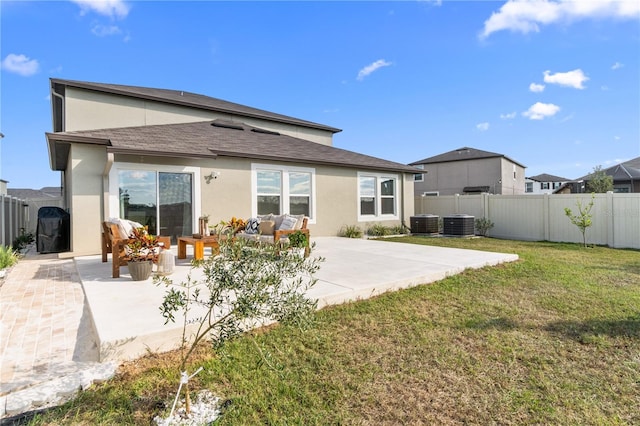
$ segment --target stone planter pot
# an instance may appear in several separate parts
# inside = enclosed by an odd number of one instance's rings
[[[133,280],[136,281],[140,281],[147,280],[150,276],[152,272],[153,263],[149,260],[150,261],[129,261],[128,264],[129,271]]]

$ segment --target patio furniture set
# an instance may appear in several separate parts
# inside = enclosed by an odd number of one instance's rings
[[[233,237],[246,239],[252,241],[267,243],[281,243],[294,233],[302,233],[305,237],[304,257],[308,257],[310,235],[307,226],[308,218],[303,215],[267,215],[250,219],[247,223],[246,228],[235,233]],[[102,223],[102,262],[107,262],[108,254],[112,254],[112,278],[120,278],[120,266],[127,266],[132,259],[127,253],[127,246],[130,242],[130,237],[134,229],[142,226],[134,222],[120,219],[111,219]],[[177,259],[187,259],[187,246],[193,246],[193,259],[200,260],[204,258],[204,247],[210,247],[213,255],[219,251],[219,235],[206,236],[198,235],[177,237]],[[171,242],[169,236],[157,236],[157,242],[166,249],[170,249]],[[157,256],[151,255],[150,259],[157,263]]]

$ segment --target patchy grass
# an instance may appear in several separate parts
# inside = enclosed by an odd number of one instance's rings
[[[317,327],[304,333],[292,327],[271,327],[230,342],[214,357],[206,347],[200,350],[191,370],[203,364],[206,370],[197,376],[191,389],[208,388],[231,403],[217,425],[258,424],[552,424],[640,424],[640,252],[596,247],[586,249],[576,244],[532,243],[487,239],[458,239],[403,237],[392,240],[411,243],[515,253],[521,257],[518,262],[466,272],[443,281],[323,310],[317,313]],[[147,424],[171,401],[178,379],[176,354],[151,355],[123,366],[116,378],[81,394],[77,399],[32,419],[32,424]]]

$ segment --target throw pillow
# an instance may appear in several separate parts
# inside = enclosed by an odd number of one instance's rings
[[[291,216],[297,219],[297,222],[294,228],[296,230],[301,230],[305,215],[304,214],[301,214],[297,215],[293,215]]]
[[[260,223],[258,229],[259,233],[262,235],[272,235],[274,234],[275,226],[275,222],[271,220],[266,220],[262,219]]]
[[[262,219],[258,218],[250,218],[247,222],[247,224],[245,228],[245,232],[248,234],[257,234],[259,231],[259,225]]]
[[[292,216],[286,215],[283,219],[282,223],[278,229],[285,230],[293,230],[295,227],[297,223],[297,218]]]

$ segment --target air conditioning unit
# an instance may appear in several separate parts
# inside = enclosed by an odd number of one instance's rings
[[[410,228],[412,234],[435,234],[439,232],[439,225],[438,227],[439,216],[430,214],[423,214],[425,215],[413,216],[410,217]]]
[[[447,235],[456,236],[474,236],[474,216],[467,215],[463,214],[457,214],[443,217],[443,234]]]

